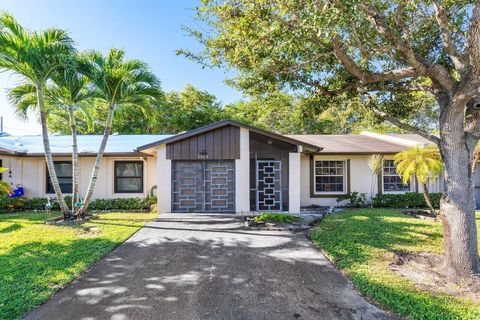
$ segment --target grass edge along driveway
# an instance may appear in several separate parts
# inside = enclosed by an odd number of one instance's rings
[[[441,254],[443,250],[442,239],[442,228],[441,223],[417,219],[401,214],[401,210],[383,209],[362,209],[358,210],[347,210],[343,212],[325,217],[310,234],[311,240],[319,246],[333,263],[348,276],[359,290],[386,308],[411,319],[480,319],[480,304],[445,294],[432,294],[415,288],[414,283],[389,270],[388,266],[393,260],[393,252],[406,252],[411,253],[428,252]],[[477,212],[477,226],[480,222],[480,216]]]
[[[46,217],[44,213],[28,213],[6,214],[0,215],[0,319],[7,319],[18,318],[27,312],[48,299],[56,292],[67,285],[104,256],[130,237],[147,222],[155,218],[156,214],[148,213],[100,213],[94,219],[79,226],[55,226],[45,225],[44,221]]]

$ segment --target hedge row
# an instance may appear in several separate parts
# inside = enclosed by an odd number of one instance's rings
[[[372,200],[373,207],[401,208],[423,208],[427,207],[424,197],[422,193],[406,193],[404,194],[382,194],[376,195]],[[430,197],[434,208],[439,208],[440,204],[440,199],[443,193],[431,193]]]
[[[153,195],[146,198],[127,198],[105,199],[96,199],[91,202],[89,206],[89,210],[96,211],[114,210],[129,211],[146,211],[150,210],[152,205],[156,203],[157,199]],[[47,198],[32,198],[28,199],[24,197],[17,197],[13,198],[7,197],[0,197],[0,213],[26,211],[43,211],[47,202]],[[52,210],[60,210],[58,202],[52,202]],[[65,199],[68,205],[71,203],[71,197],[66,195]]]

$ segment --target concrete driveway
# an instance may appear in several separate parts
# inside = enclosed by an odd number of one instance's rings
[[[49,301],[26,316],[27,319],[113,319],[117,320],[124,319],[282,319],[386,319],[392,317],[362,298],[348,282],[306,238],[304,234],[295,234],[284,232],[246,231],[238,220],[228,216],[164,214],[155,221],[148,224],[130,239],[109,254],[76,281],[57,294]]]

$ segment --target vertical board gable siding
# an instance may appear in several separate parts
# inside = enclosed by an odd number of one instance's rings
[[[224,160],[229,159],[231,160],[240,158],[240,141],[240,128],[233,126],[224,126],[193,136],[184,138],[184,139],[167,144],[167,159],[178,160]],[[201,154],[202,150],[206,150],[206,156]]]

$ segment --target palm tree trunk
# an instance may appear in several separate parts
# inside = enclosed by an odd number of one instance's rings
[[[79,213],[81,215],[85,214],[91,201],[98,175],[101,160],[103,156],[108,139],[111,129],[115,107],[110,105],[102,141],[98,151],[94,166],[85,198],[82,206]]]
[[[376,174],[372,174],[371,186],[370,203],[370,208],[373,208],[374,189],[375,187],[375,180],[377,179],[377,175]]]
[[[41,84],[37,84],[36,87],[37,95],[38,107],[40,111],[40,115],[44,148],[47,166],[51,181],[61,210],[64,216],[64,219],[69,220],[73,218],[73,217],[65,201],[59,184],[54,165],[53,157],[51,151],[48,134],[45,105],[44,100],[43,88]]]
[[[428,188],[427,183],[422,183],[423,191],[424,198],[426,202],[428,207],[429,207],[431,214],[435,215],[437,214],[434,208],[433,207],[429,194],[429,192]]]
[[[72,205],[71,203],[73,215],[76,216],[79,208],[76,207],[76,204],[79,200],[79,164],[78,151],[77,134],[77,130],[75,114],[73,108],[73,106],[69,106],[69,114],[71,127],[72,141],[72,201]]]

